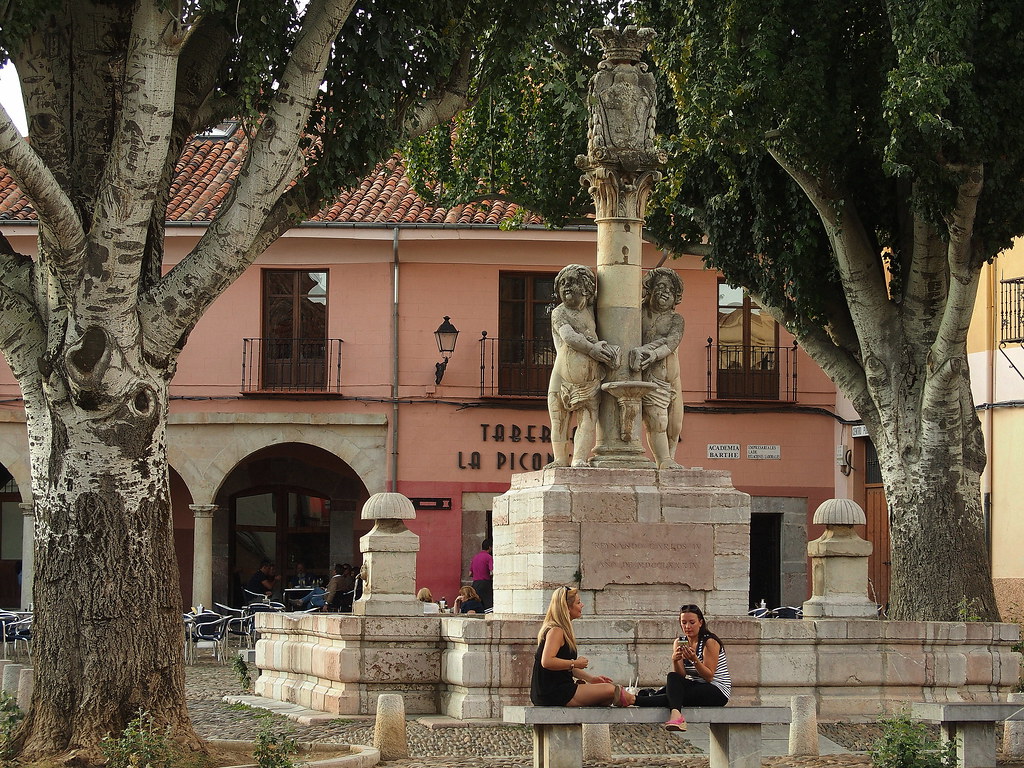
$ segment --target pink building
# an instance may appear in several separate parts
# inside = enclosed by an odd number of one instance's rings
[[[331,207],[281,238],[215,303],[188,340],[172,387],[169,444],[181,587],[186,603],[239,602],[239,588],[266,555],[287,578],[301,561],[315,576],[328,577],[333,562],[360,562],[358,538],[370,528],[358,515],[369,494],[394,489],[411,498],[418,511],[410,526],[420,537],[417,584],[451,600],[468,577],[468,562],[489,530],[491,499],[507,490],[511,473],[538,469],[550,460],[545,386],[553,355],[547,314],[555,272],[568,263],[595,264],[595,228],[550,231],[537,224],[511,232],[497,227],[516,211],[507,203],[446,209],[429,208],[413,194],[394,159]],[[686,290],[678,310],[687,322],[680,353],[686,414],[676,460],[685,466],[729,469],[737,487],[753,496],[751,603],[800,604],[807,596],[806,542],[817,535],[809,520],[820,501],[835,495],[836,393],[832,383],[769,316],[690,254],[666,261],[682,278]],[[170,267],[195,244],[225,191],[237,162],[238,146],[230,135],[197,141],[182,159],[168,214],[166,261]],[[15,575],[24,547],[23,515],[31,515],[24,422],[17,385],[5,364],[0,364],[0,462],[12,477],[4,488],[0,554],[0,606],[19,602]],[[34,253],[36,227],[28,204],[4,174],[0,179],[0,229],[18,251]],[[436,331],[447,316],[460,334],[439,383]],[[666,255],[646,244],[643,266],[656,267]]]

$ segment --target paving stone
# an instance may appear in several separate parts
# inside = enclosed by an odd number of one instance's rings
[[[269,726],[274,732],[285,733],[299,741],[370,745],[373,740],[374,722],[372,716],[342,716],[308,724],[297,723],[282,714],[223,701],[224,696],[238,697],[244,702],[247,692],[243,691],[230,666],[208,660],[186,668],[186,684],[189,708],[195,728],[201,737],[252,740],[261,729]],[[409,717],[407,727],[410,758],[388,761],[388,768],[532,768],[532,732],[529,727],[507,725],[494,722],[465,724],[458,720],[434,716]],[[646,768],[708,768],[708,759],[681,734],[668,733],[656,725],[611,726],[612,761],[586,761],[585,768],[611,768],[615,766],[634,766]],[[819,732],[851,752],[807,757],[786,756],[765,758],[762,765],[771,768],[858,768],[871,765],[867,751],[880,731],[876,724],[819,723]],[[1024,760],[999,761],[1000,768],[1024,768]],[[293,705],[279,703],[281,711],[293,709]]]

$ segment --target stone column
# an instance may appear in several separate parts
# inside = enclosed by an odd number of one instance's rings
[[[375,521],[372,529],[359,540],[363,561],[364,586],[362,597],[353,604],[353,615],[380,616],[423,616],[422,604],[415,597],[417,555],[419,548],[419,537],[407,528],[404,521],[416,518],[412,502],[402,494],[391,492],[373,494],[362,507],[362,519]]]
[[[194,543],[193,566],[192,603],[195,606],[202,605],[208,608],[212,606],[212,560],[213,538],[213,514],[219,508],[215,505],[200,505],[192,504],[190,508],[194,516]]]
[[[868,579],[868,558],[872,551],[872,544],[859,537],[852,526],[866,524],[866,517],[859,505],[848,499],[828,499],[820,505],[813,516],[813,522],[827,527],[822,536],[808,544],[808,554],[811,560],[812,586],[812,597],[802,605],[804,618],[877,618],[877,606],[867,597]]]
[[[19,506],[23,515],[22,556],[21,599],[20,603],[23,610],[32,608],[33,598],[34,564],[34,502],[21,502]]]
[[[602,45],[605,56],[591,80],[588,98],[590,113],[587,155],[577,156],[577,164],[584,172],[583,180],[595,202],[597,233],[597,280],[596,317],[598,337],[620,348],[619,364],[604,383],[599,416],[599,435],[593,465],[612,467],[652,467],[641,444],[640,397],[655,385],[641,381],[640,372],[629,370],[629,352],[642,344],[641,314],[641,270],[642,226],[648,199],[667,157],[654,146],[654,124],[656,101],[654,77],[640,60],[655,31],[628,25],[622,32],[609,27],[592,32]]]

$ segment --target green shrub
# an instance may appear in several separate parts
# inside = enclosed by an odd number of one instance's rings
[[[19,723],[23,719],[24,715],[18,707],[14,698],[7,693],[0,691],[0,757],[5,759],[11,757],[11,741]]]
[[[248,692],[252,689],[252,681],[248,665],[241,655],[236,655],[231,662],[232,669],[243,691]]]
[[[172,768],[182,757],[180,748],[171,740],[169,727],[161,729],[156,726],[152,716],[141,709],[136,718],[129,722],[120,737],[115,738],[109,734],[100,741],[100,749],[106,760],[107,768]]]
[[[979,600],[975,599],[969,599],[965,596],[958,601],[956,608],[957,612],[957,620],[963,622],[978,622],[982,621],[981,612],[981,604]]]
[[[275,733],[271,725],[268,723],[261,726],[257,734],[253,756],[260,768],[295,768],[295,764],[291,756],[299,751],[298,743],[286,733]]]
[[[871,763],[874,768],[957,768],[956,746],[954,742],[941,743],[930,736],[927,726],[922,723],[912,721],[906,713],[897,713],[891,717],[879,719],[879,724],[883,726],[882,737],[875,743],[871,753]]]

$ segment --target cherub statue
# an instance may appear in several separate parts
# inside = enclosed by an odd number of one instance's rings
[[[631,350],[628,363],[631,370],[641,372],[643,380],[654,383],[658,386],[643,397],[643,421],[649,445],[659,469],[677,467],[674,457],[681,430],[683,415],[683,405],[677,349],[682,339],[684,328],[684,320],[674,309],[681,299],[683,288],[682,282],[674,270],[662,266],[650,271],[643,280],[642,338],[643,345]]]
[[[589,268],[572,263],[561,270],[555,278],[555,289],[561,303],[552,311],[551,326],[556,355],[548,389],[548,406],[551,423],[554,461],[547,466],[568,466],[572,454],[572,466],[588,466],[595,444],[601,382],[609,369],[618,365],[619,348],[597,338],[593,307],[597,281]],[[574,440],[569,441],[570,423],[574,413],[577,422]]]

